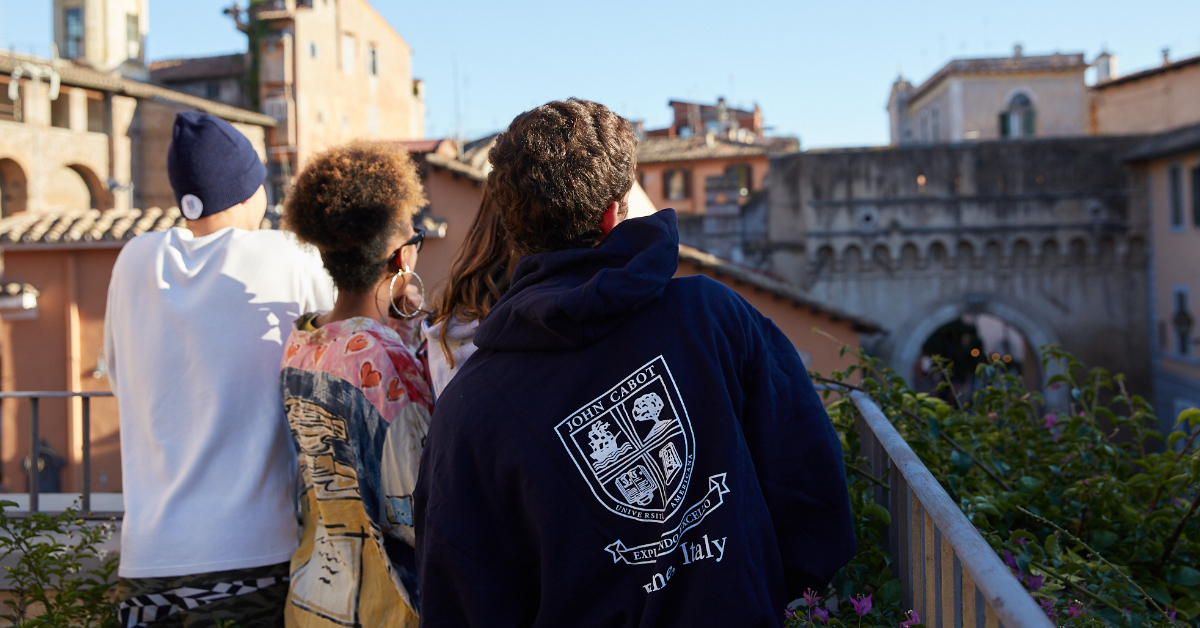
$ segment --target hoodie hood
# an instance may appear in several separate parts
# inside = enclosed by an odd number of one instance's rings
[[[676,213],[670,208],[645,217],[628,219],[618,224],[598,246],[588,249],[572,249],[526,256],[520,259],[514,271],[511,286],[476,330],[474,343],[481,348],[506,351],[572,350],[592,345],[613,331],[630,315],[660,296],[677,270],[679,245]]]

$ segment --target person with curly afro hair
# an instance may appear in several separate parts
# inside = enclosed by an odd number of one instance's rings
[[[417,329],[409,323],[417,310],[407,296],[424,233],[413,229],[412,217],[425,200],[415,167],[407,153],[378,144],[359,142],[333,148],[317,156],[301,172],[285,207],[283,226],[317,249],[339,293],[332,311],[302,314],[285,347],[281,380],[282,397],[298,455],[302,489],[301,501],[302,539],[293,559],[285,619],[289,627],[320,628],[337,626],[336,618],[353,618],[364,626],[416,626],[418,602],[411,498],[432,408],[432,398],[424,367],[416,352]]]

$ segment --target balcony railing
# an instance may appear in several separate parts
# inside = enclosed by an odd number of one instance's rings
[[[119,517],[121,513],[92,511],[91,469],[91,423],[90,419],[91,399],[98,397],[113,397],[112,393],[107,391],[87,392],[55,391],[36,391],[32,392],[0,392],[0,401],[7,399],[28,399],[30,406],[30,453],[28,471],[29,513],[40,511],[40,470],[38,462],[41,446],[39,412],[41,399],[69,399],[77,397],[81,398],[82,408],[81,416],[82,448],[82,487],[80,512],[84,518],[108,519],[115,516]]]
[[[892,514],[888,534],[893,569],[902,583],[904,607],[916,610],[929,628],[1054,628],[1053,624],[958,507],[879,408],[866,394],[856,391],[849,395],[858,411],[858,428],[862,445],[861,453],[873,474],[880,477],[888,469],[887,482],[877,478],[889,488],[877,487],[875,499]],[[90,399],[113,396],[111,392],[0,392],[0,399],[30,399],[30,452],[39,451],[39,401],[46,398],[82,398],[82,513],[91,511]],[[39,511],[38,465],[33,461],[29,469],[30,512]],[[91,518],[108,518],[121,513],[92,513]]]
[[[873,474],[878,475],[887,470],[891,488],[876,487],[876,500],[890,511],[891,517],[888,533],[892,565],[902,584],[904,606],[916,610],[929,628],[1050,628],[1054,625],[921,461],[877,405],[864,393],[855,390],[849,395],[858,411],[858,428],[862,445],[860,454],[867,459]]]

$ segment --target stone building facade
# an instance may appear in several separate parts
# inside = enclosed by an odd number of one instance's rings
[[[1063,137],[1087,134],[1088,94],[1084,75],[1089,65],[1081,54],[1024,55],[1019,45],[1011,57],[952,60],[917,87],[901,77],[894,82],[887,104],[891,146],[1026,137]]]
[[[1086,362],[1127,373],[1131,389],[1148,395],[1151,383],[1148,309],[1146,305],[1149,218],[1143,205],[1131,203],[1131,178],[1121,159],[1139,138],[1084,138],[1001,141],[876,149],[823,150],[773,158],[770,171],[769,228],[770,270],[818,299],[880,322],[884,330],[868,347],[906,378],[913,378],[926,339],[943,325],[967,315],[990,315],[1017,329],[1033,350],[1045,344],[1060,344]]]
[[[1200,55],[1172,62],[1164,54],[1163,65],[1124,76],[1112,76],[1107,80],[1100,80],[1090,88],[1089,113],[1089,133],[1099,135],[1118,135],[1148,133],[1159,133],[1200,122]]]
[[[53,0],[53,20],[54,40],[60,57],[103,72],[116,72],[126,77],[144,80],[148,77],[145,65],[145,41],[148,29],[149,0]]]
[[[244,54],[161,61],[150,66],[152,81],[184,92],[263,111],[278,123],[267,135],[269,162],[269,195],[275,203],[282,200],[296,175],[310,157],[329,147],[355,139],[414,140],[424,138],[424,83],[412,77],[411,47],[366,0],[272,0],[254,3],[250,10],[231,10],[239,28],[249,35],[249,51]]]

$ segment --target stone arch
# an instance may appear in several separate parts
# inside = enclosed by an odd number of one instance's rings
[[[1059,247],[1057,240],[1053,238],[1048,238],[1042,242],[1040,253],[1040,265],[1048,268],[1060,265],[1061,263]]]
[[[926,267],[946,267],[949,261],[948,248],[945,243],[939,240],[935,240],[930,245],[925,256],[927,260]]]
[[[983,253],[982,265],[987,268],[996,268],[1004,265],[1004,261],[1003,248],[1000,242],[996,240],[990,240],[985,243]]]
[[[886,244],[877,244],[871,250],[871,266],[875,268],[887,271],[892,269],[892,261],[889,249]]]
[[[920,357],[922,346],[927,338],[944,325],[961,317],[965,314],[989,314],[1006,322],[1019,330],[1035,351],[1048,344],[1061,345],[1061,340],[1052,327],[1024,311],[1016,304],[999,295],[989,294],[963,294],[931,304],[911,316],[898,330],[896,336],[897,340],[891,349],[887,363],[912,385],[913,379],[913,366]],[[1040,372],[1041,384],[1047,405],[1053,408],[1065,407],[1067,402],[1066,387],[1061,387],[1057,390],[1049,390],[1047,386],[1050,378],[1062,372],[1058,364],[1052,363]]]
[[[24,168],[16,161],[10,158],[0,158],[0,215],[5,217],[27,210],[28,197],[27,180]]]
[[[90,167],[79,164],[72,164],[67,167],[77,173],[87,186],[89,194],[89,204],[88,209],[107,209],[112,207],[111,196],[106,186]]]
[[[826,271],[831,272],[835,271],[835,253],[833,247],[829,245],[823,245],[817,250],[816,261],[815,259],[817,271]]]
[[[969,268],[973,266],[975,262],[974,246],[970,241],[962,240],[957,243],[955,253],[955,265],[960,268]]]
[[[921,258],[920,253],[917,247],[914,243],[909,242],[903,245],[900,252],[899,261],[899,268],[903,270],[914,270],[921,266]]]
[[[847,272],[860,272],[863,268],[863,261],[862,250],[856,245],[853,244],[846,247],[843,251],[841,256],[843,269]]]
[[[1083,238],[1077,237],[1069,241],[1066,257],[1066,264],[1073,266],[1084,266],[1087,262],[1087,243]]]
[[[1100,241],[1097,252],[1097,264],[1103,266],[1110,266],[1116,263],[1117,257],[1117,244],[1115,240],[1112,236],[1104,236]]]
[[[1026,268],[1032,266],[1032,256],[1030,243],[1024,239],[1017,239],[1012,245],[1012,265],[1016,268]]]

